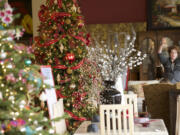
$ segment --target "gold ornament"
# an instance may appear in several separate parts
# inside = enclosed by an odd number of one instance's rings
[[[82,52],[82,51],[79,47],[77,50],[78,54],[81,54]]]
[[[63,53],[64,47],[61,43],[60,48],[60,52]]]
[[[67,24],[71,24],[71,20],[70,19],[66,19],[65,22]]]
[[[66,72],[69,74],[72,74],[72,69],[68,68]]]
[[[64,104],[68,107],[70,107],[70,103],[68,103]]]

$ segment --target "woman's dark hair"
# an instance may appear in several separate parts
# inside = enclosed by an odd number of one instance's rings
[[[172,50],[176,50],[178,54],[179,52],[179,47],[174,45],[172,47],[171,45],[168,49],[168,52],[170,55],[171,51]]]

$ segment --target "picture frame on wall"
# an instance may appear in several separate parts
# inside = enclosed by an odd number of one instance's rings
[[[150,30],[156,30],[171,29],[175,29],[180,28],[180,0],[147,0],[147,29]]]
[[[14,22],[15,25],[22,26],[24,29],[24,34],[22,38],[19,40],[29,39],[33,37],[33,29],[32,22],[33,24],[32,19],[32,0],[8,0],[9,3],[13,9],[13,14],[20,14],[20,17],[15,19]]]

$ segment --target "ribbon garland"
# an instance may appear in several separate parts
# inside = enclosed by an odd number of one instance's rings
[[[49,3],[50,8],[54,3],[54,0],[50,0]]]
[[[76,39],[80,40],[86,44],[87,42],[88,41],[84,38],[80,36],[71,36],[74,37]]]
[[[55,40],[51,40],[43,44],[41,44],[38,40],[38,45],[41,47],[46,47],[51,45],[59,41],[58,39],[53,39]]]
[[[57,0],[58,6],[60,8],[62,8],[62,0]]]
[[[75,70],[80,68],[84,62],[84,59],[83,59],[77,64],[78,65],[70,68],[70,69]],[[52,68],[59,69],[65,69],[69,68],[64,65],[57,65]]]
[[[67,98],[61,94],[61,88],[60,90],[56,90],[56,93],[57,97],[62,98]]]
[[[65,80],[60,80],[61,85],[62,84],[70,81],[72,79],[69,78]]]
[[[78,2],[75,0],[73,0],[74,4],[76,4]]]
[[[53,68],[58,69],[66,69],[68,68],[64,65],[56,65],[58,66],[54,66]]]
[[[71,112],[67,110],[64,111],[69,114],[72,118],[79,121],[83,121],[88,120],[84,117],[79,117],[75,115]]]
[[[53,14],[52,12],[51,18],[52,20],[56,20],[57,17],[70,17],[71,15],[71,14],[64,12],[54,12]]]

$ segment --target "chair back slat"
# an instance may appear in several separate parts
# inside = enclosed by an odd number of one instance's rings
[[[134,133],[134,128],[133,111],[133,106],[132,104],[124,105],[116,104],[112,104],[114,105],[100,105],[100,121],[101,135],[133,135]]]
[[[109,107],[106,111],[106,117],[107,123],[106,121],[107,127],[107,134],[110,134],[110,112]]]
[[[177,108],[176,121],[176,135],[180,135],[180,96],[178,96],[177,99]]]
[[[138,112],[137,99],[137,94],[125,94],[124,96],[125,104],[132,104],[133,106],[133,111],[135,116],[137,117],[138,116]]]
[[[112,117],[112,126],[113,132],[115,135],[116,131],[116,117],[115,114],[116,116],[116,110],[112,110],[112,116],[115,116],[115,117]]]

